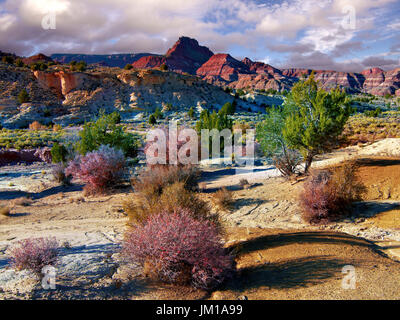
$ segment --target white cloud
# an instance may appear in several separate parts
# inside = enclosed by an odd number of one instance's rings
[[[259,57],[264,57],[271,53],[266,59],[274,61],[274,52],[266,52],[268,46],[289,43],[287,52],[283,46],[281,53],[290,52],[290,47],[301,49],[303,54],[307,51],[309,55],[300,61],[311,63],[313,57],[310,53],[321,53],[314,56],[327,63],[336,50],[355,40],[358,32],[372,29],[377,15],[376,10],[396,1],[394,0],[298,0],[262,3],[248,0],[86,0],[8,0],[0,3],[0,50],[13,52],[24,55],[29,55],[41,51],[48,54],[58,52],[105,53],[130,52],[146,52],[163,53],[182,35],[188,36],[198,39],[201,44],[206,45],[215,52],[226,52],[233,47],[241,47]],[[343,30],[340,25],[344,15],[342,11],[347,4],[354,6],[357,17],[357,30]],[[57,30],[42,30],[41,21],[49,11],[56,11]],[[398,27],[396,20],[390,25],[394,28]],[[304,47],[310,48],[309,53]]]

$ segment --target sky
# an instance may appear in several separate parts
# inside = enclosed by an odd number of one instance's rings
[[[388,71],[400,66],[400,0],[324,0],[316,1],[304,0],[270,1],[250,0],[0,0],[0,51],[29,56],[40,52],[49,55],[53,53],[76,53],[99,54],[152,52],[164,54],[180,36],[188,36],[196,39],[215,53],[229,53],[238,60],[247,57],[255,61],[261,61],[279,68],[307,68],[356,72],[372,67],[379,67]]]

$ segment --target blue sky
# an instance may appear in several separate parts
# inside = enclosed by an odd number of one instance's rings
[[[246,57],[267,63],[280,68],[290,67],[358,71],[371,67],[380,67],[385,70],[399,67],[400,49],[400,0],[324,0],[320,1],[300,0],[275,1],[247,0],[52,0],[0,0],[0,50],[26,56],[42,52],[46,54],[57,53],[117,53],[144,52],[165,53],[181,35],[193,37],[216,53],[226,52],[240,59]],[[55,15],[56,29],[42,29],[42,22],[49,13]]]

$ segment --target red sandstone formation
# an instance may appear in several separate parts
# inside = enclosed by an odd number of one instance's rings
[[[45,63],[54,61],[51,58],[41,53],[39,53],[39,54],[22,59],[25,64],[29,65],[33,63],[39,62],[43,62]]]

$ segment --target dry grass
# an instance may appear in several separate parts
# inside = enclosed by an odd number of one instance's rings
[[[357,173],[358,167],[355,162],[347,162],[339,166],[323,170],[317,170],[312,173],[310,178],[304,185],[304,189],[300,196],[300,201],[303,211],[303,216],[304,220],[312,224],[322,224],[338,220],[350,214],[349,208],[353,202],[361,200],[362,193],[365,193],[365,187],[360,180]]]
[[[231,192],[224,187],[219,190],[213,194],[213,202],[214,202],[216,206],[223,210],[230,211],[233,207],[233,199],[232,192]]]
[[[209,205],[204,201],[199,198],[197,194],[186,189],[184,182],[177,182],[169,186],[164,187],[162,194],[158,196],[153,194],[151,196],[147,193],[138,193],[131,196],[123,202],[123,209],[128,216],[132,224],[142,224],[147,221],[150,216],[164,211],[171,213],[175,212],[180,209],[186,209],[191,212],[194,218],[202,220],[207,219],[219,225],[217,217],[211,214]]]
[[[351,117],[349,119],[345,126],[342,138],[347,141],[343,145],[354,145],[368,143],[372,143],[385,138],[400,138],[400,112],[396,111],[387,111],[389,112],[384,112],[378,117],[370,117],[363,114],[358,114]]]
[[[9,207],[7,206],[0,206],[0,215],[5,216],[9,216],[11,215],[11,211]]]
[[[33,204],[33,200],[29,198],[25,197],[20,197],[22,198],[18,198],[12,201],[13,206],[22,206],[26,207],[31,205]]]

